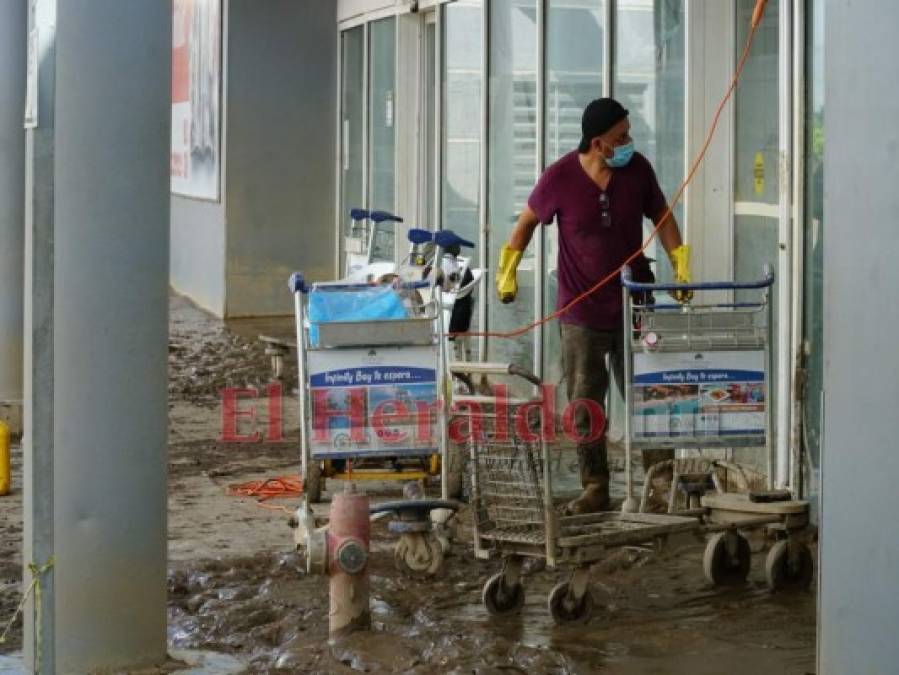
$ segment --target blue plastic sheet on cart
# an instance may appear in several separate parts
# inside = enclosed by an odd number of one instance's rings
[[[308,295],[308,311],[310,324],[309,337],[311,346],[318,346],[319,340],[318,324],[336,321],[360,321],[383,320],[407,318],[408,314],[401,297],[394,288],[383,286],[349,290],[336,290],[314,289]]]

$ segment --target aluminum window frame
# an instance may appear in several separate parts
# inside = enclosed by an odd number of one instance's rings
[[[343,128],[345,110],[343,96],[344,79],[343,46],[344,34],[349,31],[361,27],[363,31],[362,102],[362,199],[361,208],[368,208],[369,178],[368,162],[369,146],[369,89],[370,79],[369,68],[370,32],[368,22],[338,28],[337,52],[337,101],[336,140],[335,183],[336,187],[335,206],[335,226],[337,234],[335,241],[335,270],[341,278],[345,267],[344,232],[345,219],[349,216],[341,212],[344,185],[343,168],[343,157],[346,150]]]

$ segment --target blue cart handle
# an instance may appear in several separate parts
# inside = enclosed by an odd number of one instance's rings
[[[288,282],[288,286],[290,290],[294,294],[298,292],[307,293],[309,288],[306,284],[302,273],[298,272],[295,272],[290,275]]]
[[[474,248],[474,243],[461,237],[451,230],[445,229],[436,232],[434,236],[435,243],[442,248],[449,248],[455,246],[471,248]]]
[[[700,291],[713,290],[761,289],[771,287],[775,280],[774,272],[769,265],[765,265],[763,278],[754,281],[738,282],[723,281],[713,282],[678,283],[644,283],[632,281],[630,266],[624,266],[621,271],[621,281],[623,286],[631,291],[666,291],[695,290]]]
[[[378,210],[374,210],[369,212],[369,217],[374,223],[391,222],[401,223],[404,222],[402,218],[386,211]]]

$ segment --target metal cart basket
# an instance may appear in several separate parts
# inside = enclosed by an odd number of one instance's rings
[[[548,596],[548,608],[556,623],[586,620],[592,613],[592,596],[588,588],[590,564],[602,558],[610,548],[643,543],[678,532],[699,529],[697,518],[658,514],[616,513],[612,512],[562,517],[555,509],[552,484],[553,466],[558,457],[536,425],[524,418],[529,410],[540,407],[540,399],[521,400],[457,395],[454,399],[453,416],[467,416],[472,480],[471,505],[473,515],[475,553],[479,558],[503,557],[503,570],[486,581],[483,591],[483,602],[490,613],[499,614],[517,612],[523,604],[522,563],[526,557],[544,559],[548,567],[566,564],[575,566],[571,578],[557,585]],[[454,373],[518,376],[538,386],[540,381],[536,376],[515,365],[495,363],[450,363],[449,370]],[[508,422],[507,413],[517,419],[514,424]]]

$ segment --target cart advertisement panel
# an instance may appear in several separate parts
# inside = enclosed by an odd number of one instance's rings
[[[655,438],[691,438],[759,435],[761,443],[765,434],[765,399],[764,350],[750,351],[664,352],[634,353],[634,374],[632,387],[634,404],[632,420],[635,440],[647,440]]]
[[[425,455],[439,452],[436,408],[437,402],[436,347],[398,347],[327,350],[309,350],[308,355],[311,418],[310,449],[313,457],[362,457],[366,455]]]

